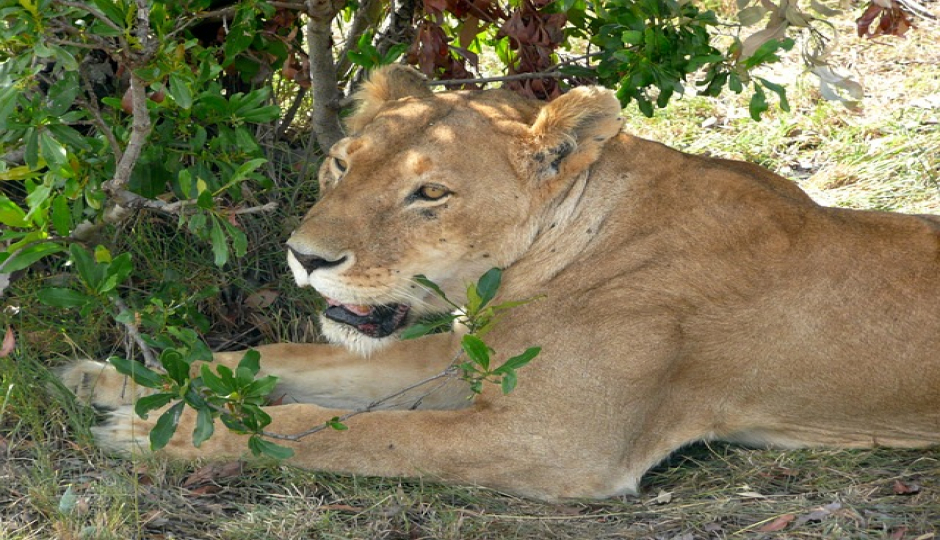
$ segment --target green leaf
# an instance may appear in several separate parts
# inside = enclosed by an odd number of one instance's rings
[[[3,264],[2,268],[2,272],[9,273],[27,268],[42,258],[48,255],[59,252],[64,251],[64,247],[56,243],[36,243],[25,248],[17,253],[12,260],[0,259],[0,264]]]
[[[263,439],[257,435],[253,435],[249,440],[248,444],[249,448],[255,456],[265,455],[280,460],[284,460],[294,456],[294,450]]]
[[[129,376],[139,385],[149,388],[162,388],[164,384],[164,377],[138,362],[120,357],[111,357],[108,361],[113,365],[118,372],[124,375]]]
[[[49,287],[41,289],[37,292],[37,297],[42,303],[50,306],[66,308],[83,307],[91,302],[92,298],[78,291],[66,288]]]
[[[755,83],[754,86],[754,93],[749,104],[749,112],[752,119],[759,122],[762,113],[768,110],[769,106],[766,100],[766,96],[762,88]]]
[[[160,356],[160,362],[166,370],[168,376],[181,386],[183,386],[189,378],[189,364],[184,361],[181,353],[174,349],[165,349]]]
[[[440,297],[442,298],[446,298],[445,294],[439,286],[429,279],[423,275],[417,275],[413,277],[413,280],[422,286],[432,291]]]
[[[176,430],[185,404],[181,401],[162,414],[151,431],[150,436],[151,450],[155,451],[163,448],[166,446]]]
[[[52,85],[49,89],[47,95],[47,108],[46,113],[53,118],[59,117],[67,112],[81,92],[81,87],[79,80],[78,73],[66,71],[61,79]]]
[[[30,223],[26,216],[26,212],[10,199],[5,197],[0,200],[0,223],[8,226],[22,228],[29,227]]]
[[[477,282],[476,289],[480,297],[480,307],[487,305],[495,296],[501,284],[502,272],[499,268],[492,268],[481,276]]]
[[[143,419],[147,418],[149,412],[163,407],[170,403],[176,396],[170,393],[160,393],[142,397],[137,400],[134,410],[136,414]]]
[[[210,234],[211,245],[214,256],[214,263],[220,268],[227,263],[229,256],[229,250],[225,235],[221,226],[218,220],[214,219]]]
[[[490,351],[486,344],[479,338],[471,334],[468,334],[462,337],[462,348],[471,360],[485,371],[489,371],[490,357]]]
[[[121,27],[125,26],[125,15],[124,10],[119,7],[116,3],[109,0],[93,0],[94,5],[112,22]]]
[[[264,397],[270,394],[275,388],[279,379],[274,376],[268,376],[255,381],[245,388],[244,393],[246,397]]]
[[[198,408],[196,425],[192,435],[193,445],[198,448],[202,443],[210,438],[214,432],[214,418],[211,410],[208,407]]]
[[[501,389],[504,395],[507,395],[513,391],[517,385],[517,376],[514,370],[504,373],[500,381]]]
[[[541,353],[541,347],[531,347],[522,353],[509,359],[502,365],[494,371],[495,374],[510,373],[524,366]]]
[[[64,237],[70,234],[73,224],[70,205],[67,198],[61,195],[55,197],[53,200],[51,216],[53,225],[57,234]]]
[[[265,123],[279,117],[280,113],[280,107],[277,105],[270,105],[250,110],[242,113],[240,116],[245,122],[254,123]]]
[[[108,292],[125,281],[130,275],[133,270],[133,266],[130,253],[122,253],[113,259],[106,267],[106,276],[105,285],[102,286],[101,292]]]
[[[64,146],[47,130],[42,130],[39,135],[39,152],[41,157],[51,166],[59,168],[67,164],[67,152]]]
[[[417,323],[404,330],[400,335],[400,339],[406,340],[419,338],[443,328],[451,326],[455,317],[453,316],[447,316],[439,320],[427,323]]]
[[[69,248],[69,252],[73,263],[78,271],[81,278],[88,287],[94,291],[98,291],[102,283],[104,276],[104,267],[98,264],[84,248],[77,244],[72,244]]]
[[[761,82],[764,86],[778,95],[780,108],[787,113],[791,110],[786,96],[786,91],[783,86],[759,77],[756,79]]]
[[[30,128],[26,131],[25,140],[25,146],[24,157],[26,164],[31,170],[35,170],[40,167],[39,160],[39,135],[38,130]]]
[[[334,430],[339,431],[345,431],[349,429],[347,425],[340,421],[339,417],[333,417],[326,423],[328,427]]]
[[[636,30],[628,30],[621,33],[621,40],[623,44],[630,45],[640,45],[643,41],[643,32]]]
[[[169,84],[168,91],[170,96],[178,106],[187,110],[191,108],[193,103],[193,97],[191,89],[187,80],[177,73],[172,73],[169,77]]]
[[[202,364],[200,374],[203,384],[214,393],[220,396],[226,396],[236,389],[226,384],[224,380],[213,373],[212,372],[208,364]]]
[[[260,361],[261,355],[257,350],[251,349],[246,351],[238,365],[238,369],[245,369],[251,374],[252,378],[256,376],[260,370]]]

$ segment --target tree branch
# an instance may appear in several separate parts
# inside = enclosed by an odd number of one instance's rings
[[[481,84],[495,82],[501,82],[521,80],[548,78],[562,78],[570,76],[556,71],[548,71],[550,72],[529,73],[525,73],[503,76],[478,78],[458,79],[431,81],[427,81],[427,85],[441,85],[445,86],[469,84]]]
[[[327,149],[344,136],[339,117],[339,104],[341,96],[337,84],[337,77],[333,54],[331,24],[339,8],[329,0],[308,0],[308,11],[307,36],[313,103],[312,119],[313,127],[312,137],[321,149]]]

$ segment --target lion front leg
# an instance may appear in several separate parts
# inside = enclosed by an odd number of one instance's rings
[[[277,344],[258,347],[261,357],[261,376],[274,375],[280,380],[271,396],[286,403],[316,403],[326,407],[355,409],[369,406],[410,386],[436,376],[447,369],[459,347],[459,340],[452,334],[440,334],[416,340],[395,343],[371,357],[364,357],[337,346],[321,344]],[[101,408],[111,409],[132,404],[141,396],[151,394],[154,390],[138,386],[107,363],[81,359],[61,369],[58,374],[61,381],[84,403]],[[380,404],[379,408],[410,408],[453,409],[467,406],[469,393],[466,384],[454,377],[437,379]],[[234,369],[243,357],[245,351],[216,353],[210,366],[223,365]],[[193,365],[192,377],[198,376],[201,365]]]
[[[378,408],[414,408],[449,409],[467,407],[470,393],[466,384],[453,376],[439,377],[451,364],[460,349],[459,336],[451,333],[428,336],[415,340],[396,342],[366,358],[343,347],[323,344],[277,344],[258,347],[260,354],[261,375],[274,375],[280,379],[273,395],[285,403],[312,403],[331,408],[356,409],[373,406],[380,401]],[[234,368],[245,353],[217,353],[213,361]],[[423,381],[427,383],[405,393],[401,391]],[[394,399],[384,399],[397,394]]]
[[[577,438],[562,437],[553,429],[546,431],[515,415],[512,408],[487,402],[464,410],[436,411],[387,410],[361,414],[347,420],[347,431],[323,430],[294,441],[276,440],[294,450],[294,456],[287,462],[304,468],[332,472],[395,477],[420,477],[432,480],[490,487],[538,499],[549,500],[571,497],[606,497],[623,490],[612,483],[608,460],[602,459],[596,449],[583,447]],[[244,457],[248,451],[246,436],[220,429],[198,449],[194,447],[189,436],[195,424],[195,413],[188,409],[180,419],[178,432],[160,454],[177,459],[229,459]],[[101,446],[124,454],[148,452],[147,434],[159,416],[155,412],[147,421],[136,418],[128,406],[111,415],[107,424],[93,429]],[[296,434],[317,426],[349,411],[323,408],[310,403],[265,407],[272,420],[267,432],[285,435]]]

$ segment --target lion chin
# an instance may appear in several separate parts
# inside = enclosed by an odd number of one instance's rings
[[[352,325],[334,320],[324,313],[320,317],[321,333],[331,343],[342,346],[359,355],[367,357],[393,343],[397,341],[400,328],[396,328],[392,333],[381,335],[375,335],[366,333]]]

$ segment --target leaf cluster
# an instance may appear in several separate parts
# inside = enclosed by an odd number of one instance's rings
[[[176,431],[185,407],[189,406],[196,411],[196,424],[192,434],[192,442],[197,448],[213,435],[217,418],[232,432],[249,435],[248,445],[253,454],[285,459],[293,455],[293,451],[263,438],[264,429],[272,420],[262,407],[277,384],[277,378],[273,376],[257,377],[260,370],[260,354],[253,350],[247,351],[234,371],[223,365],[215,365],[215,371],[210,367],[211,353],[199,345],[198,340],[192,340],[184,346],[165,349],[160,357],[160,363],[165,369],[166,373],[158,373],[137,362],[113,356],[110,361],[119,372],[132,378],[138,385],[158,391],[140,398],[135,405],[135,412],[145,420],[153,410],[163,409],[149,436],[152,450],[158,450],[166,446]],[[199,375],[191,376],[197,361]]]
[[[502,281],[502,270],[493,268],[482,275],[476,283],[467,284],[465,305],[459,305],[450,300],[439,286],[424,276],[416,276],[415,281],[445,300],[455,311],[430,321],[413,325],[402,333],[402,339],[414,339],[442,329],[451,328],[456,321],[467,327],[468,331],[461,339],[461,348],[467,360],[459,364],[463,377],[470,385],[472,392],[480,394],[484,382],[498,383],[505,394],[512,392],[517,384],[516,370],[526,365],[541,352],[541,347],[530,347],[520,354],[509,358],[499,366],[493,367],[492,362],[495,351],[484,342],[483,336],[493,328],[505,312],[528,303],[536,299],[505,302],[494,305],[490,303],[496,296]]]

